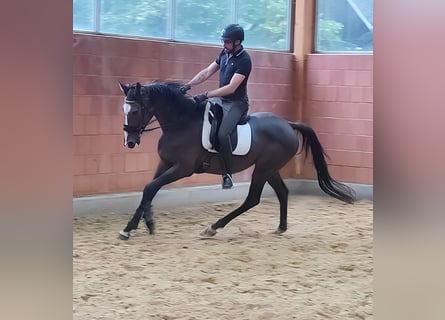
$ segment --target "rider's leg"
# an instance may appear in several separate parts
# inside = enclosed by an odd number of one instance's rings
[[[222,165],[224,172],[222,184],[223,189],[227,189],[233,187],[232,175],[232,162],[231,164],[232,156],[232,148],[230,140],[230,135],[233,130],[236,126],[241,117],[245,112],[244,105],[234,103],[228,106],[224,106],[224,114],[219,131],[218,136],[220,147],[219,154],[220,152],[220,158],[222,162]]]

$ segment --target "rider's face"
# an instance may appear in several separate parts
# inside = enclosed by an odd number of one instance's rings
[[[223,45],[225,52],[226,53],[231,54],[229,53],[233,53],[233,52],[235,45],[233,41],[231,40],[222,40]]]

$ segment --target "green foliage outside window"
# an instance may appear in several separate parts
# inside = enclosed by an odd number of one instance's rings
[[[155,1],[145,0],[134,1],[122,0],[106,0],[101,1],[100,14],[100,32],[103,33],[141,36],[160,37],[165,37],[167,30],[167,0],[159,0]]]
[[[159,38],[170,40],[216,44],[220,44],[220,34],[223,27],[230,23],[239,23],[245,28],[245,46],[251,48],[259,48],[284,51],[289,50],[290,44],[289,26],[290,0],[177,0],[141,0],[137,1],[121,0],[73,0],[73,30],[96,32],[109,34]],[[97,14],[95,4],[100,6]],[[96,19],[100,22],[95,24]]]
[[[289,49],[289,30],[290,17],[287,0],[277,0],[273,1],[267,0],[258,0],[256,1],[240,1],[239,12],[239,21],[246,29],[246,45],[257,48],[283,50]]]
[[[231,22],[230,10],[226,9],[231,7],[231,0],[210,0],[202,1],[176,0],[176,9],[174,29],[174,39],[177,40],[193,42],[201,42],[219,44],[219,39],[222,28]]]
[[[328,20],[319,18],[318,23],[318,35],[317,42],[319,50],[324,51],[342,51],[352,47],[352,44],[346,42],[342,40],[341,36],[341,32],[344,27],[343,24],[334,20]]]
[[[315,50],[318,52],[330,52],[373,51],[373,0],[317,0],[317,7],[316,34],[316,41]]]

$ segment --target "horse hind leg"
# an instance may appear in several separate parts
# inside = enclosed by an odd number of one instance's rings
[[[266,182],[266,179],[264,175],[259,173],[254,173],[258,170],[255,170],[253,174],[248,194],[245,200],[241,206],[219,220],[215,223],[211,225],[200,234],[203,236],[213,236],[217,233],[217,229],[223,228],[232,220],[246,211],[259,204],[262,191]]]
[[[153,217],[153,214],[151,209],[151,205],[150,204],[148,211],[144,211],[142,218],[143,218],[150,234],[154,234],[155,228],[155,221]]]
[[[288,195],[289,191],[281,177],[279,173],[277,172],[271,176],[267,181],[271,186],[275,192],[279,201],[280,207],[280,221],[279,225],[277,229],[274,233],[276,234],[280,234],[284,233],[287,229],[287,219],[288,199]]]

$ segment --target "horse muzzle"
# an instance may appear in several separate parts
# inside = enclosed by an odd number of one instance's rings
[[[124,140],[124,146],[126,146],[131,149],[133,149],[135,146],[140,144],[140,136],[136,137],[130,137],[127,135],[125,135]]]
[[[135,141],[131,140],[127,141],[127,143],[126,144],[128,148],[132,149],[137,145],[135,144],[139,145],[140,143],[140,138],[137,138]]]

